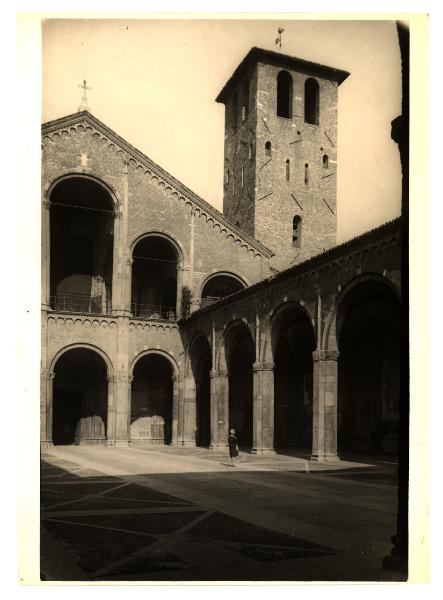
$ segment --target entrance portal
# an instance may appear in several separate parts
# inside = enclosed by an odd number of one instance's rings
[[[172,405],[173,385],[172,380],[173,370],[169,361],[161,355],[155,354],[149,354],[140,358],[134,367],[131,398],[131,417],[130,436],[131,442],[140,442],[144,444],[170,444],[172,436]]]
[[[106,443],[107,413],[107,371],[105,362],[95,351],[84,348],[75,348],[64,353],[58,360],[55,366],[53,418],[53,440],[55,445],[63,445],[89,443]]]

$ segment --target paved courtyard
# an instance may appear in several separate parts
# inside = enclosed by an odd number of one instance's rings
[[[157,447],[146,449],[93,446],[59,446],[42,451],[41,490],[41,576],[43,580],[101,581],[403,581],[404,575],[381,568],[382,559],[391,549],[390,538],[396,526],[396,465],[388,459],[365,462],[354,457],[348,462],[324,465],[309,462],[308,457],[284,455],[262,458],[242,453],[236,467],[228,466],[226,455],[206,450]]]

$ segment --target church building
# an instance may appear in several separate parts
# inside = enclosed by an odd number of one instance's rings
[[[259,455],[298,450],[321,462],[336,460],[344,453],[397,454],[401,331],[400,306],[400,219],[337,246],[337,109],[339,89],[349,72],[267,50],[252,47],[215,99],[225,107],[223,214],[218,211],[81,106],[78,112],[42,125],[42,298],[41,445],[96,444],[145,447],[153,444],[226,449],[228,429],[235,428],[241,448]]]

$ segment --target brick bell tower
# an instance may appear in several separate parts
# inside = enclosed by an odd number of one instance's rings
[[[225,105],[224,189],[223,212],[229,220],[275,252],[273,267],[282,269],[302,261],[331,247],[336,244],[337,218],[337,108],[338,86],[349,76],[348,72],[259,48],[252,48],[237,68],[215,100]]]

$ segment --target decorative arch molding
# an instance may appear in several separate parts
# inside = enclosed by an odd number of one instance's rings
[[[192,360],[192,349],[195,344],[199,339],[203,339],[207,345],[211,352],[211,357],[213,351],[212,347],[211,342],[207,335],[203,330],[199,329],[193,335],[186,348],[186,353],[185,374],[190,376],[190,372]]]
[[[154,229],[143,229],[138,231],[131,239],[129,245],[131,256],[138,242],[147,237],[160,237],[171,243],[177,255],[177,262],[183,264],[187,263],[187,253],[182,243],[176,239],[173,233],[164,229],[156,228]]]
[[[163,350],[154,348],[144,350],[136,355],[133,359],[130,366],[129,371],[129,375],[133,377],[133,373],[135,366],[138,362],[141,359],[145,356],[152,355],[156,355],[161,356],[167,360],[168,360],[172,368],[174,376],[178,378],[180,373],[179,367],[176,361],[171,354]]]
[[[313,338],[315,340],[315,320],[313,316],[306,305],[303,301],[289,300],[289,299],[280,303],[271,311],[268,319],[264,324],[264,331],[262,331],[262,342],[260,346],[260,362],[273,362],[274,346],[274,335],[276,332],[278,318],[285,312],[293,310],[304,315],[311,325]]]
[[[122,206],[122,201],[120,198],[118,193],[112,185],[95,176],[96,175],[75,172],[70,169],[65,172],[49,183],[44,186],[44,198],[46,202],[51,203],[51,196],[55,188],[61,183],[70,179],[83,179],[91,181],[103,188],[109,195],[112,201],[114,213],[121,214]]]
[[[376,272],[369,272],[359,275],[348,281],[344,288],[338,290],[338,294],[335,298],[330,308],[326,317],[321,340],[321,350],[338,350],[338,341],[336,335],[336,318],[338,310],[344,299],[358,286],[368,281],[372,281],[380,283],[384,285],[392,291],[398,301],[401,302],[401,291],[399,283],[391,279],[388,274],[384,275]]]
[[[228,270],[222,270],[212,269],[210,273],[206,275],[202,282],[200,286],[199,295],[201,297],[202,292],[206,284],[211,280],[216,277],[220,276],[224,276],[231,277],[237,281],[246,288],[246,287],[250,287],[250,283],[248,279],[237,271],[232,270],[226,271]]]
[[[99,347],[95,345],[89,343],[83,342],[77,342],[64,347],[58,350],[53,357],[50,362],[49,372],[55,372],[55,368],[58,361],[61,357],[63,355],[67,352],[74,349],[84,349],[93,351],[97,353],[104,361],[106,365],[108,378],[112,376],[114,372],[114,370],[112,362],[108,355]]]

